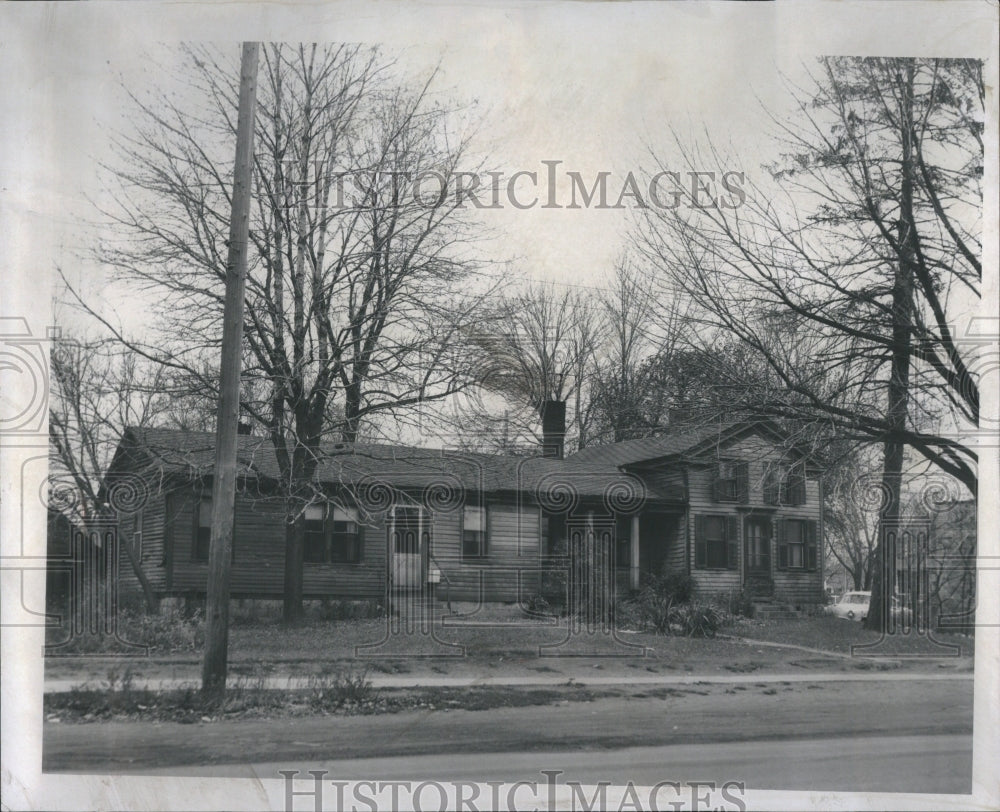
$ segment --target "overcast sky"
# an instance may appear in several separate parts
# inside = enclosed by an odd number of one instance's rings
[[[237,26],[230,4],[200,7],[196,22],[184,7],[86,4],[88,13],[65,4],[44,14],[24,12],[24,37],[6,43],[0,54],[3,77],[4,229],[12,227],[23,251],[14,267],[38,292],[58,263],[105,294],[102,270],[77,258],[94,235],[80,225],[94,214],[87,197],[98,196],[97,163],[107,158],[108,134],[127,125],[121,83],[135,91],[172,81],[155,67],[176,41],[211,38],[238,53],[238,36],[293,40],[307,37],[379,43],[421,73],[441,63],[437,88],[462,101],[477,100],[484,119],[478,146],[507,177],[518,171],[546,172],[542,160],[561,160],[558,172],[576,170],[588,181],[607,170],[609,195],[616,197],[627,174],[649,164],[648,146],[671,164],[669,128],[695,137],[703,128],[745,160],[742,167],[753,174],[771,149],[761,104],[780,114],[790,102],[780,74],[797,81],[821,53],[986,54],[990,35],[973,21],[944,31],[936,15],[933,40],[920,19],[933,5],[886,4],[896,12],[911,7],[913,27],[872,23],[872,5],[861,16],[850,3],[827,4],[827,15],[800,4],[513,4],[469,7],[439,4],[370,7],[344,3],[326,7],[304,6],[297,26],[270,7],[259,7]],[[500,238],[482,248],[493,260],[510,260],[518,277],[600,285],[622,249],[627,213],[621,210],[520,210],[507,205],[482,216]],[[525,200],[532,197],[527,179],[521,180]]]

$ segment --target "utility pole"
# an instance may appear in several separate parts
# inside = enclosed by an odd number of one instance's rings
[[[245,279],[247,264],[251,177],[259,43],[247,41],[242,47],[234,183],[229,236],[221,361],[220,399],[217,416],[215,462],[212,493],[212,515],[206,613],[206,638],[202,672],[202,693],[207,699],[224,699],[227,670],[230,580],[236,481],[240,381]]]

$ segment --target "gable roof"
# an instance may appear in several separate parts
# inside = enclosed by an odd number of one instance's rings
[[[628,492],[644,492],[646,498],[660,502],[681,503],[684,493],[656,490],[619,469],[618,465],[604,454],[593,457],[574,455],[565,459],[537,456],[500,455],[399,445],[324,443],[320,449],[320,458],[315,477],[317,482],[362,488],[384,484],[403,490],[437,488],[442,499],[451,491],[527,494],[555,506],[572,490],[578,497],[628,501]],[[108,480],[127,471],[148,478],[174,475],[190,478],[209,476],[214,466],[215,434],[159,428],[128,428],[109,469]],[[281,477],[277,457],[269,438],[239,434],[237,455],[239,475],[277,481]]]
[[[765,433],[777,438],[781,435],[772,424],[762,421],[731,420],[722,422],[680,428],[667,435],[619,442],[607,445],[587,447],[569,456],[568,460],[587,462],[602,460],[619,467],[629,467],[644,463],[659,462],[699,454],[742,435],[753,433]]]

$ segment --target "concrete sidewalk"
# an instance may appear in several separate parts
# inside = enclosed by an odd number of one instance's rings
[[[644,675],[559,677],[547,676],[471,676],[455,677],[432,675],[376,675],[367,677],[374,688],[447,687],[560,687],[573,686],[600,687],[668,686],[709,684],[754,684],[888,681],[893,682],[970,681],[975,677],[972,673],[954,673],[874,672],[856,673],[836,672],[798,673],[779,674],[683,675]],[[252,679],[253,687],[282,690],[304,689],[316,684],[316,678],[287,675]],[[133,689],[166,690],[199,685],[198,679],[148,679],[136,678],[131,683]],[[75,679],[54,679],[44,681],[44,693],[63,693],[88,685],[99,691],[99,681],[88,683]],[[239,676],[230,678],[229,685],[234,686],[241,680]]]

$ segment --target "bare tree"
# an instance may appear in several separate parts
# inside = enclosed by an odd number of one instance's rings
[[[468,138],[455,130],[461,111],[432,96],[429,82],[414,87],[391,80],[391,65],[361,46],[275,45],[264,47],[258,93],[249,266],[246,288],[243,411],[271,439],[280,471],[280,496],[286,504],[285,619],[301,616],[305,506],[319,497],[313,476],[325,454],[324,439],[356,440],[364,424],[377,431],[381,418],[395,425],[417,404],[450,396],[471,381],[459,337],[475,322],[486,283],[477,284],[471,231],[458,195],[449,194],[468,149]],[[210,48],[185,49],[183,71],[191,86],[182,103],[165,93],[135,100],[137,129],[120,140],[118,162],[111,168],[115,203],[105,211],[116,238],[103,244],[100,257],[148,301],[159,318],[149,336],[132,337],[103,317],[118,339],[180,377],[204,399],[218,396],[213,363],[219,342],[224,278],[238,71]]]
[[[511,446],[511,433],[522,441],[529,437],[537,448],[537,429],[547,401],[562,401],[568,404],[567,436],[580,448],[586,446],[594,415],[589,385],[603,328],[603,318],[598,306],[585,292],[568,288],[560,290],[553,284],[535,283],[518,292],[507,296],[493,309],[490,317],[468,338],[478,354],[477,371],[480,390],[500,396],[506,406],[502,420]],[[470,407],[478,419],[496,415],[497,408],[479,399]]]
[[[64,512],[84,528],[113,516],[113,507],[109,502],[104,475],[126,428],[132,426],[146,426],[161,418],[170,406],[165,393],[162,371],[143,363],[135,354],[105,340],[77,340],[67,337],[55,344],[50,356],[49,430],[50,464],[49,508]],[[141,563],[126,540],[122,546],[143,592],[147,611],[156,611],[157,602]],[[105,550],[104,555],[117,555],[117,550]]]
[[[822,421],[844,437],[883,444],[884,523],[898,522],[904,449],[910,448],[976,492],[976,450],[954,433],[957,426],[978,426],[979,392],[973,370],[977,348],[963,343],[954,318],[979,296],[983,94],[981,63],[969,60],[826,58],[809,91],[798,90],[798,118],[780,123],[786,155],[773,169],[774,187],[748,182],[738,195],[720,195],[709,205],[703,189],[677,187],[683,207],[649,210],[636,242],[673,285],[692,298],[704,322],[738,337],[762,358],[780,384],[776,397],[749,406],[762,413],[794,420]],[[891,552],[879,548],[869,625],[882,627],[882,577],[891,577]],[[705,151],[682,149],[689,170],[723,164],[712,146]],[[774,318],[789,320],[794,344],[763,328]]]

